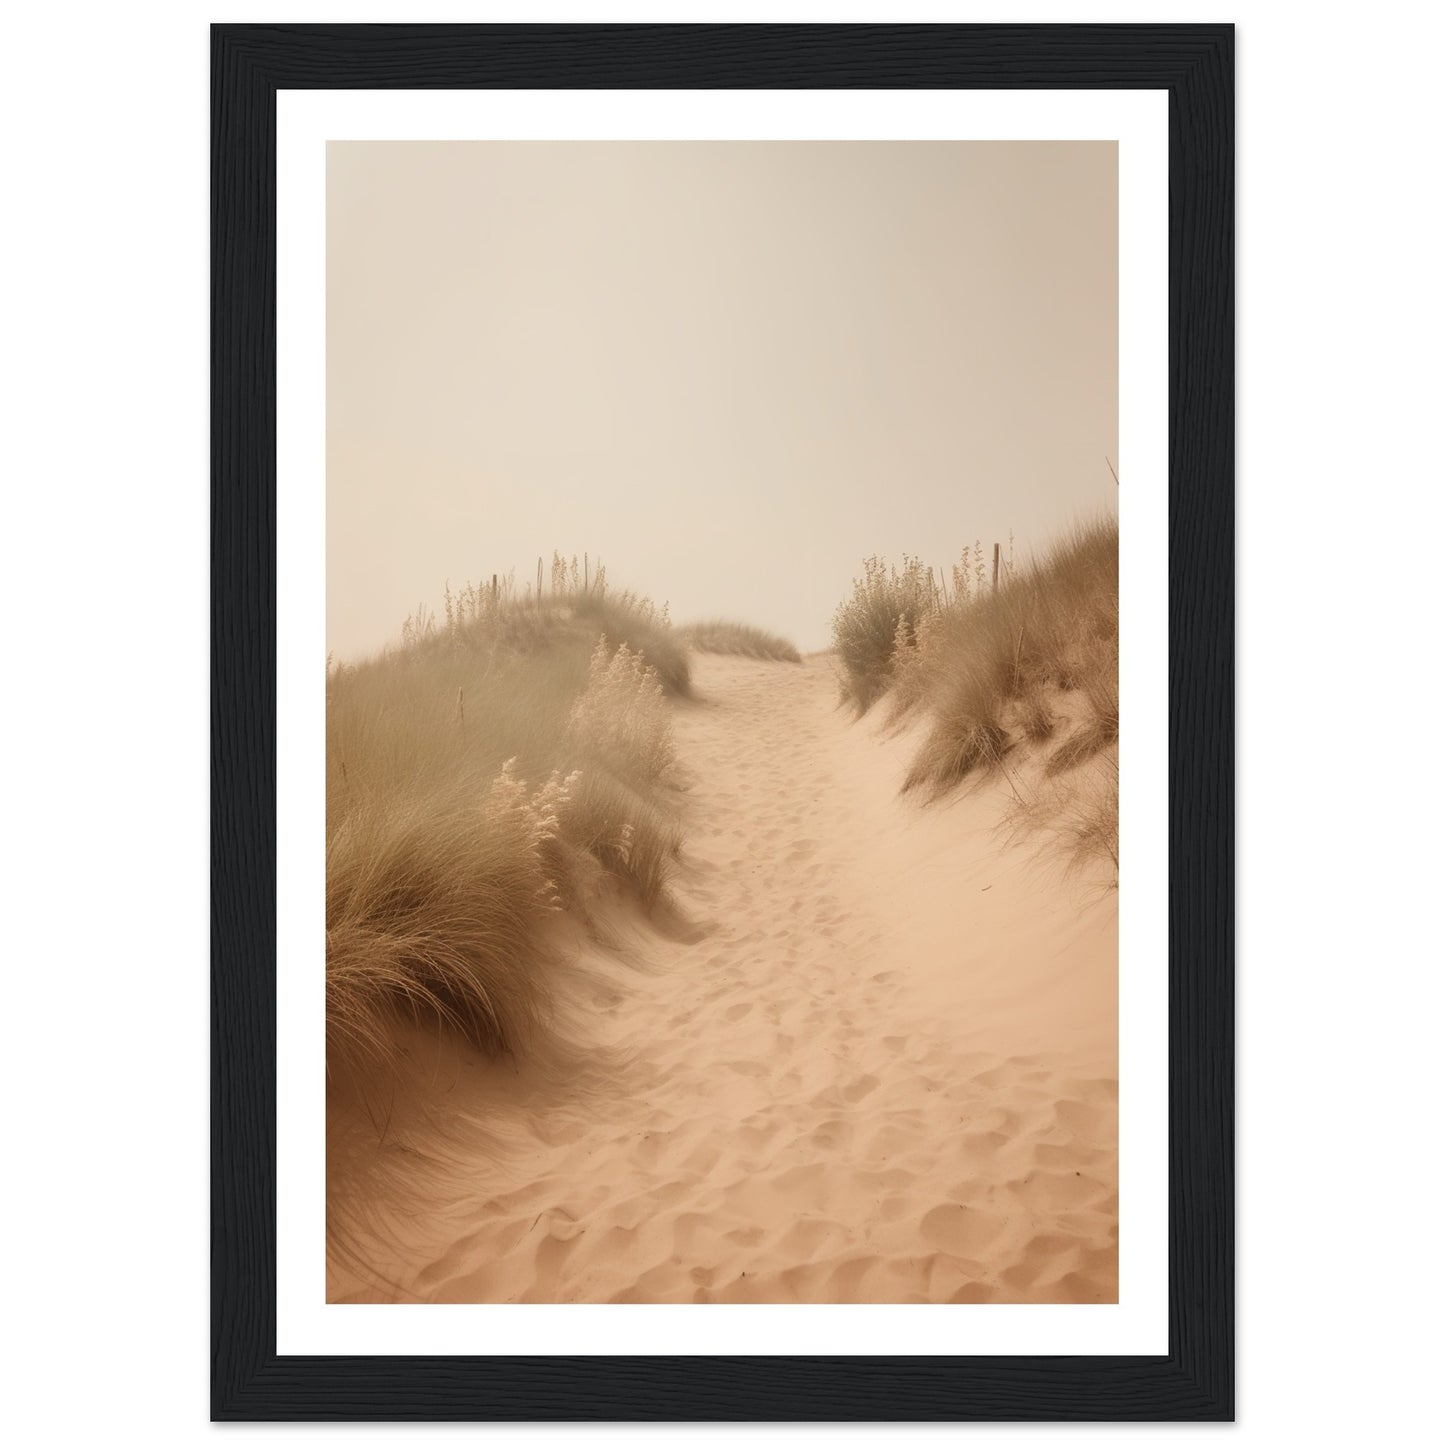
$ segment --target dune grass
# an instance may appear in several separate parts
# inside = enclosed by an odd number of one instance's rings
[[[406,621],[401,645],[360,664],[327,667],[327,1056],[333,1066],[388,1058],[397,1018],[441,1023],[492,1055],[525,1053],[546,1033],[551,1015],[549,924],[563,911],[587,923],[593,899],[623,889],[648,909],[659,904],[679,842],[669,800],[673,755],[667,695],[688,691],[687,653],[658,609],[631,594],[613,594],[591,577],[583,589],[554,558],[553,588],[518,596],[512,582],[446,594],[443,620],[422,611]]]
[[[1114,788],[1090,786],[1086,816],[1076,816],[1081,790],[1064,800],[1058,789],[1047,811],[1056,822],[1067,814],[1074,855],[1112,856],[1117,864],[1118,616],[1118,523],[1110,517],[1077,527],[1032,565],[1008,568],[999,588],[986,587],[981,546],[965,552],[948,579],[908,557],[900,569],[869,558],[851,598],[838,609],[833,629],[843,672],[842,693],[860,714],[887,697],[893,721],[922,714],[929,728],[903,784],[939,796],[970,777],[998,771],[1017,749],[1041,759],[1043,775],[1056,780],[1096,760],[1105,771],[1113,755]]]
[[[720,620],[709,620],[686,625],[678,629],[678,635],[697,651],[717,654],[736,655],[759,659],[801,663],[801,655],[795,646],[780,636],[750,625]]]
[[[922,623],[945,606],[940,584],[917,557],[905,556],[901,568],[875,556],[864,559],[864,575],[854,581],[853,595],[838,607],[833,620],[833,642],[843,669],[843,696],[862,715],[893,685],[899,638],[909,642]]]

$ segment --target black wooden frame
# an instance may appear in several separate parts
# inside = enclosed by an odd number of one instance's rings
[[[212,27],[212,1417],[219,1420],[1230,1420],[1233,1408],[1233,27],[1224,25],[350,25]],[[285,88],[1166,88],[1170,94],[1170,1305],[1168,1354],[1138,1357],[298,1357],[276,1355],[276,91]]]

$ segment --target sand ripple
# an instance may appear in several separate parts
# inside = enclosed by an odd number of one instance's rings
[[[644,967],[628,971],[601,954],[581,960],[610,1004],[587,1016],[589,1062],[563,1074],[507,1073],[435,1047],[414,1088],[389,1101],[382,1140],[374,1120],[333,1120],[331,1198],[349,1205],[349,1249],[333,1253],[329,1297],[348,1300],[698,1302],[1103,1302],[1117,1299],[1116,907],[1015,851],[1000,853],[998,796],[988,792],[925,812],[895,796],[906,745],[889,746],[837,714],[827,660],[796,667],[708,657],[697,668],[705,701],[678,710],[679,753],[691,766],[689,868],[678,898],[699,925],[687,940],[632,936]]]

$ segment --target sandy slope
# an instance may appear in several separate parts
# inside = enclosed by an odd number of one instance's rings
[[[592,1061],[556,1079],[481,1067],[457,1054],[426,1053],[427,1086],[387,1104],[382,1145],[365,1127],[336,1141],[334,1195],[361,1202],[386,1235],[365,1245],[369,1269],[332,1262],[331,1299],[472,1301],[1085,1302],[1117,1299],[1116,907],[1113,894],[1062,878],[1028,849],[1007,847],[996,830],[1006,792],[998,787],[925,809],[896,795],[908,748],[837,712],[830,659],[795,666],[703,657],[696,668],[701,703],[678,708],[678,750],[689,771],[688,873],[676,891],[703,936],[625,939],[646,954],[642,972],[592,957],[573,988]]]

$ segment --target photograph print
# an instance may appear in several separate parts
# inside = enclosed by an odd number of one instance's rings
[[[1130,468],[1119,456],[1119,149],[1114,141],[356,141],[330,141],[326,157],[326,617],[325,694],[326,1300],[337,1304],[1113,1304],[1119,1302],[1119,819],[1120,704],[1119,511]]]

